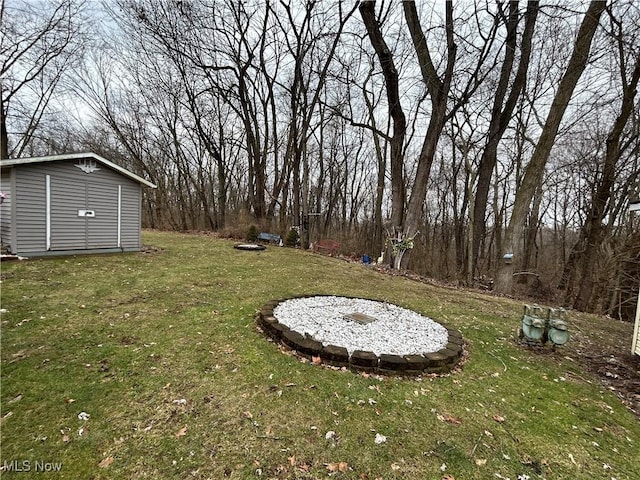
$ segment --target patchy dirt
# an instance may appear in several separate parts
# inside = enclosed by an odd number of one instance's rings
[[[149,245],[142,245],[141,250],[140,248],[140,253],[144,254],[153,255],[159,254],[163,253],[164,249],[163,248]]]
[[[631,336],[624,336],[618,339],[617,345],[604,344],[580,333],[572,338],[573,345],[567,344],[567,354],[575,360],[587,371],[598,377],[602,384],[620,398],[621,402],[640,418],[640,356],[634,355],[630,351]]]
[[[623,404],[637,416],[640,417],[640,357],[617,349],[601,345],[595,345],[581,334],[571,338],[570,342],[554,351],[549,345],[543,346],[528,346],[532,353],[542,356],[552,356],[561,359],[568,359],[576,363],[586,372],[592,375],[596,379],[591,379],[579,376],[580,380],[591,383],[597,381],[617,396]]]

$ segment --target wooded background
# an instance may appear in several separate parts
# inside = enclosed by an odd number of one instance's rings
[[[530,2],[355,2],[195,0],[42,0],[1,0],[0,72],[2,91],[0,126],[2,159],[91,150],[154,182],[159,188],[146,191],[143,207],[144,223],[149,228],[218,231],[225,235],[244,237],[250,225],[284,236],[294,226],[300,230],[303,247],[324,237],[339,240],[346,255],[379,257],[385,251],[385,262],[432,277],[517,294],[628,320],[633,316],[640,278],[640,221],[629,210],[629,201],[639,195],[639,112],[636,92],[640,73],[640,4],[634,0]]]

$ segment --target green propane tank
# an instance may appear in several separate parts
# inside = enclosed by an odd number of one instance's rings
[[[566,319],[566,310],[561,308],[559,309],[550,308],[548,312],[548,339],[555,345],[564,345],[569,339],[569,334]]]
[[[524,305],[524,313],[522,321],[522,331],[525,337],[531,340],[541,341],[543,337],[545,329],[545,320],[543,316],[542,308],[536,305],[531,306],[529,305]]]

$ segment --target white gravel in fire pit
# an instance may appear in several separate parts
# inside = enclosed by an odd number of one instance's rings
[[[402,355],[419,354],[435,352],[445,347],[448,341],[448,333],[445,327],[431,319],[416,312],[391,304],[364,299],[330,296],[318,296],[286,300],[274,308],[274,315],[279,322],[302,335],[308,335],[325,345],[333,345],[347,348],[350,355],[357,350],[371,351],[377,355],[383,354]],[[376,319],[368,323],[361,323],[344,317],[352,314],[362,314]]]

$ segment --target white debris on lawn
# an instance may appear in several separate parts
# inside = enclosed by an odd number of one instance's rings
[[[431,319],[416,312],[391,304],[363,299],[329,296],[317,296],[287,300],[279,304],[274,310],[274,315],[278,321],[298,333],[309,336],[325,345],[333,345],[346,348],[350,354],[357,350],[371,351],[377,355],[383,354],[402,355],[419,354],[435,352],[445,347],[448,341],[448,333],[445,327]],[[370,323],[361,323],[343,318],[354,313],[359,313],[377,319]]]
[[[384,435],[377,433],[376,432],[375,441],[374,439],[375,444],[381,444],[386,442],[387,441],[387,437]]]

